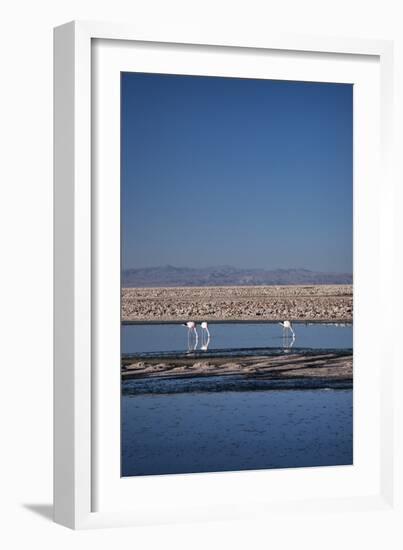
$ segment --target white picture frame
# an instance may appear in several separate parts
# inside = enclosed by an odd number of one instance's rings
[[[393,47],[392,42],[322,37],[275,35],[255,39],[252,35],[232,36],[227,31],[220,37],[204,36],[153,36],[127,25],[103,23],[74,22],[55,28],[55,284],[54,487],[55,521],[72,528],[83,528],[228,518],[264,517],[271,513],[297,513],[308,508],[314,513],[343,510],[400,512],[395,505],[397,491],[393,420],[395,416],[393,376],[397,365],[393,345],[380,354],[380,346],[366,350],[365,340],[376,334],[368,321],[369,315],[397,318],[391,303],[394,281],[391,266],[396,245],[393,233],[393,156],[392,133],[393,107]],[[352,82],[357,88],[354,106],[355,123],[354,214],[354,272],[360,283],[355,288],[354,360],[359,362],[355,375],[355,430],[362,434],[354,451],[357,460],[352,468],[324,468],[281,471],[145,477],[122,482],[116,473],[119,430],[119,410],[117,398],[119,370],[112,375],[104,365],[107,358],[116,359],[117,336],[120,329],[119,272],[119,220],[116,216],[120,188],[112,184],[118,176],[119,142],[116,78],[121,70],[202,74],[262,76],[265,59],[271,59],[271,70],[262,77],[336,81]],[[100,353],[100,334],[109,334]],[[112,106],[107,117],[102,117],[106,105]],[[271,494],[259,490],[266,482]],[[376,330],[387,338],[387,327]],[[240,58],[254,60],[247,67]],[[364,363],[371,366],[362,376]],[[376,268],[368,271],[372,261]],[[371,303],[366,298],[374,293]]]

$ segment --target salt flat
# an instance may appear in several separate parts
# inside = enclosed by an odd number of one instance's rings
[[[353,285],[290,285],[286,286],[237,286],[157,288],[122,288],[122,322],[182,322],[190,320],[197,321],[281,321],[285,319],[297,321],[352,322],[353,314]]]

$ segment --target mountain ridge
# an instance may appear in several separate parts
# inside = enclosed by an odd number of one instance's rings
[[[272,270],[258,269],[236,268],[228,265],[202,268],[194,268],[167,265],[154,267],[126,269],[122,271],[122,287],[137,287],[142,288],[146,287],[217,286],[249,286],[272,285],[331,284],[352,284],[353,278],[352,273],[321,272],[300,268],[293,268],[287,269],[281,268]]]

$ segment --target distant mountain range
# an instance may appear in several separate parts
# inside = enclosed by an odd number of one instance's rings
[[[192,286],[242,286],[265,285],[334,284],[352,284],[352,274],[348,273],[316,272],[304,269],[278,269],[274,270],[254,269],[240,269],[229,266],[223,266],[202,268],[175,267],[170,265],[165,266],[133,269],[124,270],[122,274],[122,287],[169,287]]]

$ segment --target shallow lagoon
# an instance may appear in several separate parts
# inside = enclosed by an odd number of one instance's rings
[[[352,464],[352,390],[286,390],[281,391],[181,393],[183,394],[122,396],[122,434],[123,447],[122,476],[204,472],[254,469],[338,465]]]
[[[347,465],[353,463],[353,389],[299,389],[251,391],[249,386],[241,387],[234,379],[231,391],[220,389],[220,381],[205,379],[171,381],[145,380],[129,380],[122,383],[122,475],[127,476],[316,466]],[[231,354],[235,350],[247,350],[251,354],[285,347],[281,326],[273,323],[218,323],[209,325],[211,336],[209,353]],[[167,352],[187,353],[187,329],[179,325],[127,325],[122,327],[122,353],[142,356]],[[352,326],[295,323],[294,328],[296,334],[293,353],[299,349],[352,349]],[[198,350],[197,355],[205,353]]]
[[[277,323],[209,323],[210,338],[209,351],[216,350],[258,348],[275,348],[290,344],[290,338],[284,339],[282,327]],[[136,324],[122,326],[122,354],[134,354],[162,352],[179,352],[184,351],[188,348],[187,328],[177,324]],[[332,349],[352,349],[353,325],[343,325],[312,323],[313,324],[294,323],[294,329],[296,337],[292,347],[297,348]],[[201,341],[201,329],[198,325],[199,339],[199,345]]]

